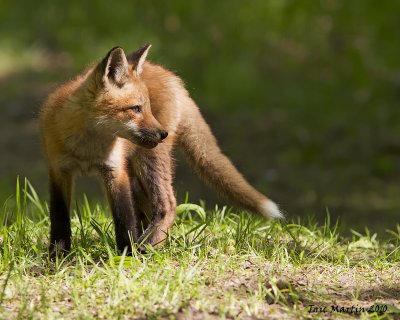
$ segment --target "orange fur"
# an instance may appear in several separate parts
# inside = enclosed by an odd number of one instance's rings
[[[176,202],[173,194],[172,183],[173,165],[171,155],[173,146],[178,143],[183,149],[190,163],[203,180],[227,197],[233,202],[249,210],[262,213],[265,217],[281,217],[281,213],[273,202],[250,186],[226,156],[222,154],[209,127],[202,117],[198,108],[184,87],[182,80],[166,68],[144,61],[150,46],[146,46],[127,56],[121,48],[115,48],[100,62],[57,89],[49,96],[42,109],[40,120],[44,148],[49,170],[51,190],[50,212],[52,225],[51,240],[51,252],[69,249],[68,230],[64,230],[58,221],[66,221],[65,213],[69,210],[69,197],[59,195],[70,195],[72,184],[61,181],[72,181],[76,174],[98,174],[104,181],[113,215],[119,250],[129,245],[130,240],[153,244],[163,241],[175,217]],[[147,222],[145,215],[153,218]],[[143,232],[137,229],[144,226]]]

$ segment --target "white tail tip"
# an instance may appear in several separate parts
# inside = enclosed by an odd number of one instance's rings
[[[264,217],[270,218],[283,219],[284,217],[283,213],[280,211],[278,206],[273,201],[269,200],[265,200],[261,206],[260,211]]]

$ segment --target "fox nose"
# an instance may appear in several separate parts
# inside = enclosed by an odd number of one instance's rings
[[[163,130],[161,131],[160,132],[160,136],[161,140],[163,140],[168,136],[168,132]]]

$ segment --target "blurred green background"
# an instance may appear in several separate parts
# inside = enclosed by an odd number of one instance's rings
[[[400,1],[316,1],[263,0],[243,1],[93,1],[19,1],[1,0],[0,5],[0,201],[13,193],[16,176],[27,176],[43,198],[47,196],[47,178],[38,135],[37,114],[44,97],[56,86],[106,54],[109,49],[117,45],[131,51],[146,43],[153,44],[149,59],[167,67],[182,77],[217,137],[222,148],[252,184],[278,202],[290,218],[314,215],[319,220],[323,220],[328,209],[334,219],[339,216],[345,225],[358,229],[366,226],[374,230],[393,229],[400,219],[400,30]],[[178,198],[183,199],[187,190],[191,201],[206,199],[208,207],[227,203],[201,184],[180,158],[178,152],[176,186]],[[96,198],[100,189],[96,184],[85,182],[82,190]]]

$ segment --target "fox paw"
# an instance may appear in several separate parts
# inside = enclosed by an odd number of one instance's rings
[[[49,251],[49,257],[51,260],[55,260],[58,257],[62,257],[66,255],[70,250],[70,245],[71,245],[69,240],[61,239],[59,240],[54,241],[50,244]]]
[[[139,250],[142,252],[147,252],[146,247],[150,245],[151,246],[160,246],[164,244],[166,239],[168,235],[168,233],[160,228],[160,227],[152,225],[150,225],[144,232],[140,237],[138,241],[139,245]]]

